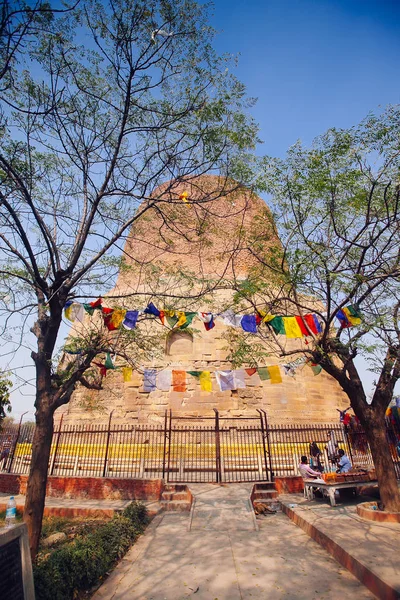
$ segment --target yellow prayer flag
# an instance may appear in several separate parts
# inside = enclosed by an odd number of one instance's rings
[[[280,371],[280,367],[277,365],[273,365],[275,366],[268,366],[267,368],[270,375],[270,379],[272,384],[277,383],[282,383],[282,379]]]
[[[293,317],[283,317],[283,321],[285,330],[286,337],[289,338],[299,338],[303,337],[303,335],[300,327],[295,317],[291,316]]]
[[[344,312],[348,320],[353,326],[360,325],[361,323],[361,318],[353,316],[350,311],[347,307],[343,307],[342,311]]]
[[[259,313],[262,318],[262,322],[267,323],[271,321],[275,318],[275,316],[269,313],[265,313],[267,312],[263,310],[260,310]]]
[[[209,371],[202,371],[200,374],[199,378],[201,390],[211,392],[212,390],[212,386],[211,375]]]
[[[184,202],[190,206],[190,204],[188,200],[188,197],[189,195],[187,191],[183,191],[179,196],[179,199],[184,201]]]
[[[114,326],[115,329],[119,328],[124,320],[126,315],[127,311],[126,309],[115,309],[112,314],[110,320],[110,324]]]
[[[122,367],[122,371],[123,377],[124,382],[128,382],[131,381],[132,377],[132,373],[133,371],[132,367]]]
[[[178,311],[176,314],[176,315],[178,318],[178,320],[175,326],[177,328],[178,328],[185,324],[187,319],[186,318],[186,313],[182,311]]]

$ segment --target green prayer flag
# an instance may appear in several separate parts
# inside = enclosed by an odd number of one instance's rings
[[[104,365],[106,369],[114,369],[115,367],[111,357],[109,353],[107,353]]]
[[[317,375],[321,373],[322,369],[321,365],[316,364],[312,364],[310,365],[313,371],[314,375]]]
[[[352,316],[356,318],[361,318],[361,315],[358,309],[353,305],[348,305],[346,308],[348,309],[351,315]]]
[[[279,316],[277,316],[268,323],[273,329],[276,334],[280,334],[285,335],[285,328],[284,324],[283,317]]]
[[[198,314],[195,312],[186,312],[185,314],[186,318],[186,322],[180,327],[180,329],[184,329],[191,325],[193,318]]]
[[[202,372],[203,371],[187,371],[187,373],[195,377],[200,377],[200,376]]]
[[[261,367],[257,369],[258,373],[259,376],[261,380],[268,380],[270,379],[270,375],[269,371],[267,367]]]
[[[94,314],[95,308],[93,308],[90,304],[86,303],[83,304],[84,309],[88,314],[92,316]]]
[[[175,316],[168,316],[167,314],[166,318],[169,325],[172,329],[175,326],[178,321],[178,317],[174,315]]]

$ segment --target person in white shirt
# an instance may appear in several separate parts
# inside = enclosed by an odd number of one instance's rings
[[[301,462],[298,467],[301,475],[304,479],[316,478],[320,477],[321,473],[313,470],[308,464],[308,460],[306,455],[301,457]]]

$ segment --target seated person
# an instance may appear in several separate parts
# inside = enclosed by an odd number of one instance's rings
[[[338,454],[339,457],[337,473],[344,473],[349,471],[352,467],[352,465],[349,459],[345,453],[343,449],[339,449]]]
[[[319,478],[321,474],[317,471],[314,471],[308,464],[308,460],[306,456],[302,456],[301,458],[301,462],[298,467],[301,475],[304,479],[315,478]]]

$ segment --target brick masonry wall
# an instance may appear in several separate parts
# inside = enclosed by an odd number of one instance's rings
[[[106,478],[50,477],[48,479],[46,496],[54,498],[95,499],[110,499],[156,501],[160,499],[163,488],[163,483],[161,479],[153,480],[121,479]],[[0,492],[12,495],[26,494],[27,476],[19,476],[12,474],[0,474]]]
[[[298,476],[288,476],[284,477],[275,477],[274,479],[275,489],[277,490],[278,494],[282,494],[299,493],[303,492],[304,486],[302,477]]]

